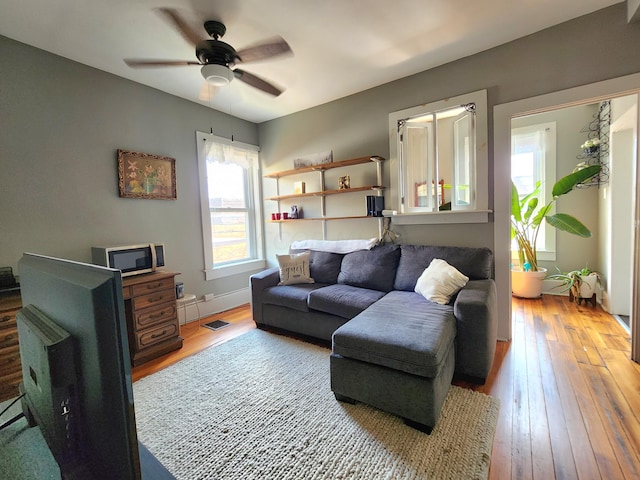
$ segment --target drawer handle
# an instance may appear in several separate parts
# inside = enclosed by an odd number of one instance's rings
[[[157,334],[152,334],[151,337],[153,339],[159,338],[165,336],[165,334],[168,332],[165,330],[164,329],[161,333]]]
[[[1,321],[3,322],[7,322],[13,317],[9,316],[4,316]]]
[[[163,299],[165,297],[162,295],[155,297],[150,297],[148,300],[150,303],[159,301]]]
[[[155,284],[147,284],[146,287],[148,289],[154,289],[159,288],[162,284],[163,283],[159,282]]]
[[[150,314],[149,317],[151,319],[161,318],[166,315],[164,309],[157,314]]]

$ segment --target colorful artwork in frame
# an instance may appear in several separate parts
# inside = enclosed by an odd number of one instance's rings
[[[175,159],[173,158],[123,150],[118,150],[118,165],[119,193],[120,197],[134,198],[174,200],[177,198],[176,185]]]

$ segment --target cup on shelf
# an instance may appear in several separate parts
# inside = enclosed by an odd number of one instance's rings
[[[281,213],[279,212],[277,213],[275,213],[276,219],[277,220],[281,220]]]
[[[276,219],[277,214],[276,213],[272,213],[271,216],[271,220],[273,221],[277,220]]]
[[[283,212],[282,214],[282,218],[285,220],[287,220],[289,217],[289,213],[287,212]]]

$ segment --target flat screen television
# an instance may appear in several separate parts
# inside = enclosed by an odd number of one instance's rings
[[[25,252],[19,263],[23,311],[18,316],[23,372],[23,408],[31,421],[42,422],[43,435],[59,465],[63,478],[108,479],[173,478],[137,439],[131,371],[121,274],[118,270]],[[30,318],[46,328],[47,322],[53,322],[60,330],[51,334],[53,339],[68,333],[73,347],[52,348],[46,359],[32,347],[43,340],[29,337],[39,331],[38,335],[43,336],[42,328],[25,328],[21,323]],[[61,394],[55,391],[59,382],[50,381],[62,378],[71,385],[72,399],[64,412],[74,435],[62,433],[60,425],[50,425],[62,406],[54,404]],[[51,372],[34,383],[33,374],[44,360]]]

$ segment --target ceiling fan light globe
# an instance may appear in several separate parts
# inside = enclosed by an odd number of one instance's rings
[[[223,65],[211,64],[203,65],[201,69],[201,73],[203,77],[207,82],[213,86],[220,87],[228,86],[233,78],[233,74],[231,70],[227,67]]]

